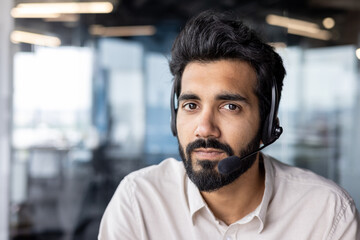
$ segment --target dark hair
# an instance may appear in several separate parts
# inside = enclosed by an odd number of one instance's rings
[[[271,98],[271,89],[274,79],[277,85],[279,102],[281,97],[281,93],[285,71],[281,58],[274,50],[271,46],[263,42],[255,32],[245,25],[239,20],[232,18],[230,14],[224,14],[211,11],[206,11],[189,20],[174,42],[171,53],[170,70],[174,77],[174,87],[176,96],[179,96],[181,89],[181,80],[183,72],[187,64],[193,61],[201,61],[206,62],[224,59],[238,59],[248,62],[255,70],[257,77],[257,82],[255,92],[259,100],[260,117],[262,126],[270,110]]]

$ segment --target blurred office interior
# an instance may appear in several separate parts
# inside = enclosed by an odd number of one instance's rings
[[[309,169],[338,183],[350,193],[360,208],[360,147],[360,83],[359,79],[360,39],[360,2],[356,0],[226,0],[222,1],[198,0],[186,1],[164,0],[98,0],[94,1],[50,0],[1,0],[0,63],[0,239],[36,239],[87,240],[96,239],[102,213],[121,179],[131,171],[159,162],[168,157],[178,158],[177,141],[172,135],[169,126],[170,112],[169,108],[171,83],[172,79],[168,66],[169,55],[174,38],[189,17],[209,8],[234,12],[276,48],[283,58],[287,71],[279,115],[284,132],[280,139],[265,151],[284,162]]]

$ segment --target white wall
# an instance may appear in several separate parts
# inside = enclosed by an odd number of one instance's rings
[[[1,0],[0,3],[0,240],[4,240],[8,239],[9,234],[8,230],[9,226],[8,216],[9,176],[10,152],[11,107],[11,94],[12,96],[11,87],[11,73],[12,65],[11,56],[12,54],[9,39],[10,32],[13,26],[13,21],[10,16],[10,11],[13,1],[9,0]]]

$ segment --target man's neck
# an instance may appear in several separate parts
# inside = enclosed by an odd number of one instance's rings
[[[214,192],[201,192],[202,195],[209,207],[217,218],[229,225],[241,219],[256,209],[259,205],[261,203],[265,188],[265,174],[262,160],[259,165],[259,156],[251,168],[232,183]]]

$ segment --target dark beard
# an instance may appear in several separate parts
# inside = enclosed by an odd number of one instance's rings
[[[233,172],[229,174],[225,175],[220,174],[217,170],[217,166],[219,161],[201,160],[197,160],[197,164],[201,166],[201,170],[197,171],[194,171],[191,157],[191,153],[198,148],[210,148],[219,149],[225,152],[229,156],[234,155],[232,148],[228,144],[222,143],[215,139],[199,139],[187,145],[186,150],[188,158],[185,157],[184,150],[179,141],[179,152],[182,159],[188,176],[193,183],[197,186],[200,191],[210,192],[215,191],[233,182],[240,176],[244,173],[252,166],[256,159],[257,154],[253,155],[241,160],[239,168]],[[258,149],[260,141],[260,137],[258,136],[251,141],[245,149],[241,150],[239,157],[244,156]]]

